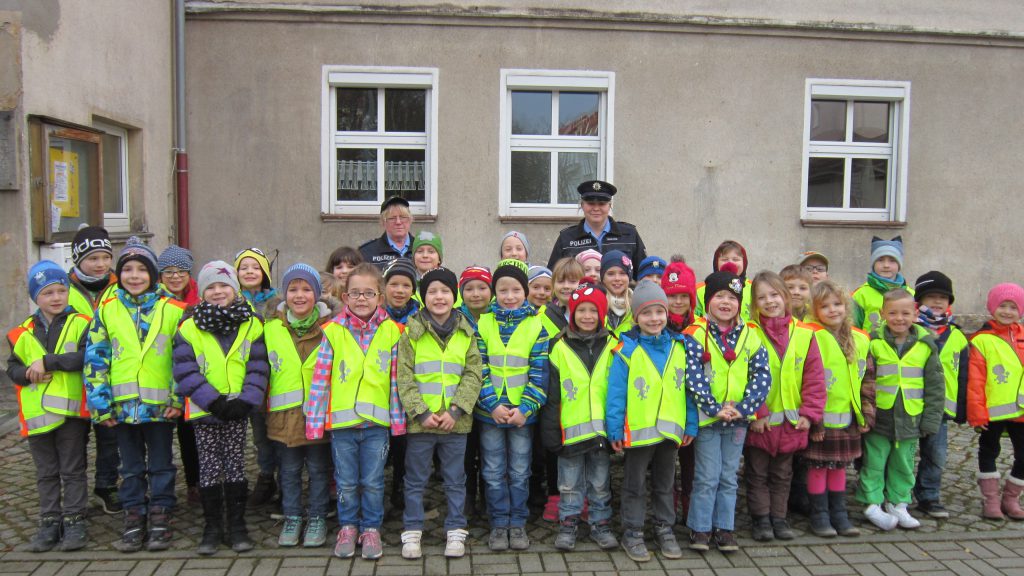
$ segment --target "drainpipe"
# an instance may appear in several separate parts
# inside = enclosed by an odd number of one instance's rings
[[[175,85],[174,103],[175,109],[175,164],[177,215],[177,243],[184,248],[190,248],[190,235],[188,201],[188,168],[185,102],[185,40],[184,36],[185,14],[185,0],[175,0],[174,61]]]

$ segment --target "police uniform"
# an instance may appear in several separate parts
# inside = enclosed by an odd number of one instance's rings
[[[599,246],[597,239],[584,229],[585,219],[581,219],[579,223],[565,228],[560,232],[551,253],[547,267],[552,270],[558,260],[565,257],[574,257],[585,250],[594,249],[604,254],[612,250],[620,250],[627,254],[633,262],[641,262],[647,256],[644,244],[635,226],[625,222],[618,222],[609,216],[608,221],[610,225]],[[583,201],[593,200],[610,202],[617,190],[612,184],[596,180],[582,183],[576,188]]]
[[[406,250],[405,254],[401,254],[392,247],[385,232],[379,237],[368,241],[360,245],[358,249],[364,261],[375,265],[383,272],[389,263],[395,259],[404,256],[411,258],[414,239],[412,235],[408,233],[404,246]],[[409,202],[404,198],[397,196],[392,196],[385,199],[381,205],[381,215],[385,213],[390,206],[400,204],[409,209]]]

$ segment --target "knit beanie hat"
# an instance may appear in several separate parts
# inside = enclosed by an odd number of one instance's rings
[[[660,285],[650,280],[642,280],[636,286],[633,291],[631,307],[633,317],[635,318],[647,307],[659,305],[663,307],[667,313],[668,307],[667,297]]]
[[[632,263],[630,259],[624,252],[617,250],[612,250],[605,254],[601,260],[601,276],[603,278],[607,271],[613,267],[617,267],[621,269],[630,277],[632,277]]]
[[[553,278],[552,271],[543,266],[537,265],[528,267],[528,282],[532,283],[536,280],[542,278]]]
[[[999,305],[1006,301],[1010,301],[1015,303],[1020,313],[1024,314],[1024,287],[1013,283],[1002,283],[993,287],[990,291],[987,298],[987,308],[990,314],[994,314]]]
[[[207,288],[214,283],[223,283],[232,287],[237,295],[240,291],[240,286],[235,268],[221,260],[216,260],[208,263],[203,266],[200,271],[197,278],[198,290],[201,298]]]
[[[412,253],[415,254],[416,250],[420,247],[428,245],[433,247],[439,255],[439,260],[443,262],[443,245],[440,235],[434,233],[429,231],[423,230],[415,237],[412,247]]]
[[[648,256],[642,260],[638,268],[637,269],[636,280],[640,280],[649,275],[656,274],[660,275],[663,274],[667,264],[665,260],[657,256]]]
[[[526,264],[514,259],[505,259],[500,261],[492,276],[492,291],[496,292],[496,287],[498,280],[504,277],[509,277],[520,283],[523,288],[525,293],[529,294],[529,284]]]
[[[471,281],[478,280],[484,282],[490,287],[492,283],[492,276],[489,268],[481,266],[469,266],[464,270],[460,276],[458,285],[460,289],[465,286],[465,284]]]
[[[125,246],[120,253],[117,261],[115,273],[118,278],[121,277],[123,268],[126,263],[133,260],[141,262],[145,265],[149,273],[151,281],[151,286],[155,285],[158,273],[157,266],[157,257],[155,253],[149,246],[145,244],[136,236],[132,236],[127,241]]]
[[[661,285],[667,296],[682,293],[689,294],[691,299],[691,306],[696,304],[695,299],[696,282],[693,270],[684,262],[673,262],[668,264],[664,270],[661,281]]]
[[[59,265],[52,261],[48,260],[41,260],[32,266],[29,270],[27,276],[27,284],[28,292],[32,301],[35,301],[39,293],[46,287],[53,284],[61,284],[68,288],[70,284],[68,275]]]
[[[737,270],[734,264],[730,263],[726,263],[721,270],[714,272],[707,277],[705,281],[704,306],[705,310],[709,309],[709,303],[715,294],[724,290],[732,293],[738,300],[742,301],[743,293],[743,282],[737,274]]]
[[[877,237],[873,237],[871,243],[871,261],[872,265],[883,256],[889,256],[895,259],[898,263],[901,270],[904,264],[904,249],[901,235],[897,236],[888,241]]]
[[[587,260],[595,259],[600,263],[603,257],[601,253],[593,249],[589,249],[584,251],[577,254],[575,258],[580,265],[584,265]]]
[[[263,273],[262,289],[268,289],[272,286],[271,267],[268,259],[266,255],[261,249],[253,247],[242,250],[236,254],[234,261],[234,267],[237,272],[243,258],[252,258],[257,261]]]
[[[393,260],[388,264],[384,271],[385,284],[393,277],[397,275],[405,276],[409,278],[414,288],[417,286],[417,279],[418,273],[412,260],[406,257],[400,257]]]
[[[428,290],[431,283],[436,282],[440,282],[450,289],[454,298],[458,291],[458,280],[454,272],[444,267],[440,267],[427,271],[420,280],[419,289],[419,293],[421,300],[425,303]]]
[[[586,302],[591,302],[597,307],[598,315],[598,326],[603,326],[605,322],[607,311],[607,298],[603,289],[595,282],[582,282],[570,297],[568,302],[569,314],[569,322],[571,330],[578,330],[575,320],[576,311],[579,305]]]
[[[176,245],[172,244],[165,249],[160,255],[157,261],[157,267],[159,272],[163,272],[167,268],[174,267],[184,271],[191,271],[194,264],[194,260],[191,251]]]
[[[929,271],[917,279],[914,286],[914,297],[916,302],[920,303],[923,296],[929,293],[936,293],[944,295],[948,297],[951,305],[954,301],[953,286],[950,278],[941,272],[935,271]]]
[[[530,245],[526,235],[521,232],[515,231],[510,231],[503,236],[501,241],[499,244],[499,257],[503,256],[501,255],[501,247],[508,238],[515,238],[521,241],[527,254],[527,258],[529,257],[530,249]]]
[[[314,297],[317,301],[321,297],[322,287],[320,280],[320,274],[313,267],[303,263],[296,263],[286,270],[282,278],[282,291],[286,292],[290,284],[293,280],[305,280],[312,288],[314,293]]]
[[[76,268],[90,254],[97,251],[105,252],[113,257],[113,251],[107,230],[98,226],[85,226],[77,231],[72,242],[72,259]]]

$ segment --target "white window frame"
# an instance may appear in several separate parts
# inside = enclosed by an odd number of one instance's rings
[[[108,150],[103,150],[104,155],[113,153],[120,155],[121,177],[121,200],[123,212],[111,213],[104,212],[104,227],[111,232],[129,232],[131,227],[130,222],[130,187],[128,157],[128,129],[101,121],[93,120],[93,127],[112,136],[119,138],[121,143],[118,150],[114,151]]]
[[[347,144],[364,144],[368,147],[383,146],[394,149],[404,145],[417,148],[425,146],[426,189],[423,202],[410,202],[410,211],[417,216],[437,216],[438,86],[439,70],[435,68],[352,66],[343,65],[323,65],[322,70],[322,112],[321,116],[322,138],[322,193],[321,212],[326,215],[357,216],[377,216],[380,212],[380,201],[337,201],[337,149]],[[386,88],[413,88],[426,89],[426,134],[383,133],[383,124],[379,125],[379,133],[346,133],[337,131],[337,104],[336,91],[337,87]],[[385,174],[382,169],[378,173],[378,186],[383,190]],[[378,114],[383,113],[383,108],[379,107]]]
[[[801,219],[807,221],[906,223],[908,189],[907,191],[910,130],[910,101],[911,83],[907,81],[855,80],[831,79],[807,79],[806,84],[801,183]],[[825,208],[808,206],[808,187],[809,161],[811,157],[847,158],[847,173],[852,158],[889,158],[889,172],[887,180],[887,209],[855,208]],[[810,135],[812,120],[812,100],[816,98],[853,101],[874,101],[891,103],[889,126],[892,144],[837,142],[811,142]],[[847,105],[847,131],[852,130],[853,106]],[[850,176],[848,172],[844,185],[844,198],[848,198]]]
[[[513,149],[520,151],[539,151],[588,152],[599,151],[599,179],[613,182],[615,73],[604,71],[502,69],[500,73],[499,190],[499,217],[575,218],[579,216],[579,205],[512,203],[511,198],[511,153]],[[516,90],[555,91],[588,91],[600,93],[599,110],[599,141],[597,145],[580,142],[580,137],[511,135],[512,92]],[[557,194],[557,155],[552,154],[551,186],[553,194]],[[556,109],[552,119],[553,124],[558,122]]]

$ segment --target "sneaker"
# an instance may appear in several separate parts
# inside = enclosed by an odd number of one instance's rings
[[[326,542],[327,532],[327,526],[325,518],[320,516],[313,516],[309,518],[303,537],[303,547],[310,548],[322,546]]]
[[[710,549],[711,536],[712,536],[711,532],[701,532],[691,531],[689,538],[689,549],[697,551],[709,551]]]
[[[421,542],[422,534],[422,530],[410,530],[402,532],[401,536],[402,546],[402,557],[406,559],[419,559],[422,555]]]
[[[556,537],[554,541],[554,547],[559,550],[567,551],[571,551],[575,549],[579,519],[577,516],[570,516],[561,521],[559,525],[559,529]]]
[[[874,525],[884,531],[889,531],[895,528],[898,523],[898,519],[884,510],[878,504],[873,504],[864,510],[864,516]]]
[[[84,514],[65,515],[62,520],[63,536],[60,547],[60,551],[75,551],[83,548],[87,545],[86,522]]]
[[[739,550],[739,545],[736,539],[734,532],[730,530],[715,529],[713,536],[716,546],[721,552],[733,552]]]
[[[794,532],[785,518],[781,518],[771,517],[770,520],[774,536],[777,540],[792,540],[796,537]]]
[[[357,530],[355,526],[351,525],[341,526],[341,528],[338,533],[336,544],[333,553],[337,558],[349,558],[354,557],[357,537]]]
[[[886,512],[896,518],[898,526],[904,529],[915,529],[921,526],[920,522],[909,513],[907,503],[902,503],[894,505],[888,502],[885,506]]]
[[[530,539],[524,527],[518,526],[509,528],[509,547],[513,550],[527,550],[530,546]]]
[[[104,512],[108,514],[117,514],[123,512],[123,506],[120,500],[117,486],[105,488],[95,488],[93,492],[99,498],[101,506]]]
[[[129,512],[125,514],[123,531],[120,540],[114,542],[114,547],[119,551],[125,553],[132,553],[141,550],[146,533],[146,516],[135,512]]]
[[[381,538],[378,530],[373,528],[367,528],[359,536],[358,540],[362,550],[362,558],[369,560],[375,560],[381,558],[383,554]]]
[[[490,532],[488,540],[488,548],[492,551],[504,551],[509,549],[509,529],[506,527],[494,527]]]
[[[549,495],[544,507],[542,517],[543,520],[550,522],[558,522],[559,514],[559,509],[560,495]]]
[[[469,534],[467,530],[463,529],[455,529],[447,531],[447,540],[444,552],[444,556],[452,558],[464,557],[466,549],[465,542]]]
[[[278,545],[282,547],[292,547],[297,546],[299,542],[302,520],[302,516],[286,516],[284,519],[284,524],[278,538]]]
[[[671,525],[663,524],[655,524],[654,529],[655,540],[664,557],[670,559],[677,559],[682,557],[682,551],[677,541]]]
[[[932,518],[941,519],[949,518],[950,514],[946,508],[937,500],[926,500],[918,502],[917,509]]]
[[[610,522],[606,520],[590,526],[590,537],[601,549],[606,550],[617,548],[619,544],[610,527]]]
[[[31,540],[29,546],[29,551],[36,553],[46,552],[53,549],[60,540],[61,520],[60,516],[56,515],[48,515],[41,518],[39,522],[38,530]]]
[[[632,560],[638,562],[647,562],[651,560],[651,556],[644,542],[642,531],[625,530],[621,541],[621,545],[627,556]]]
[[[155,506],[150,508],[148,541],[146,547],[148,551],[159,551],[169,549],[171,545],[172,533],[170,524],[171,518],[171,513],[168,508]]]

